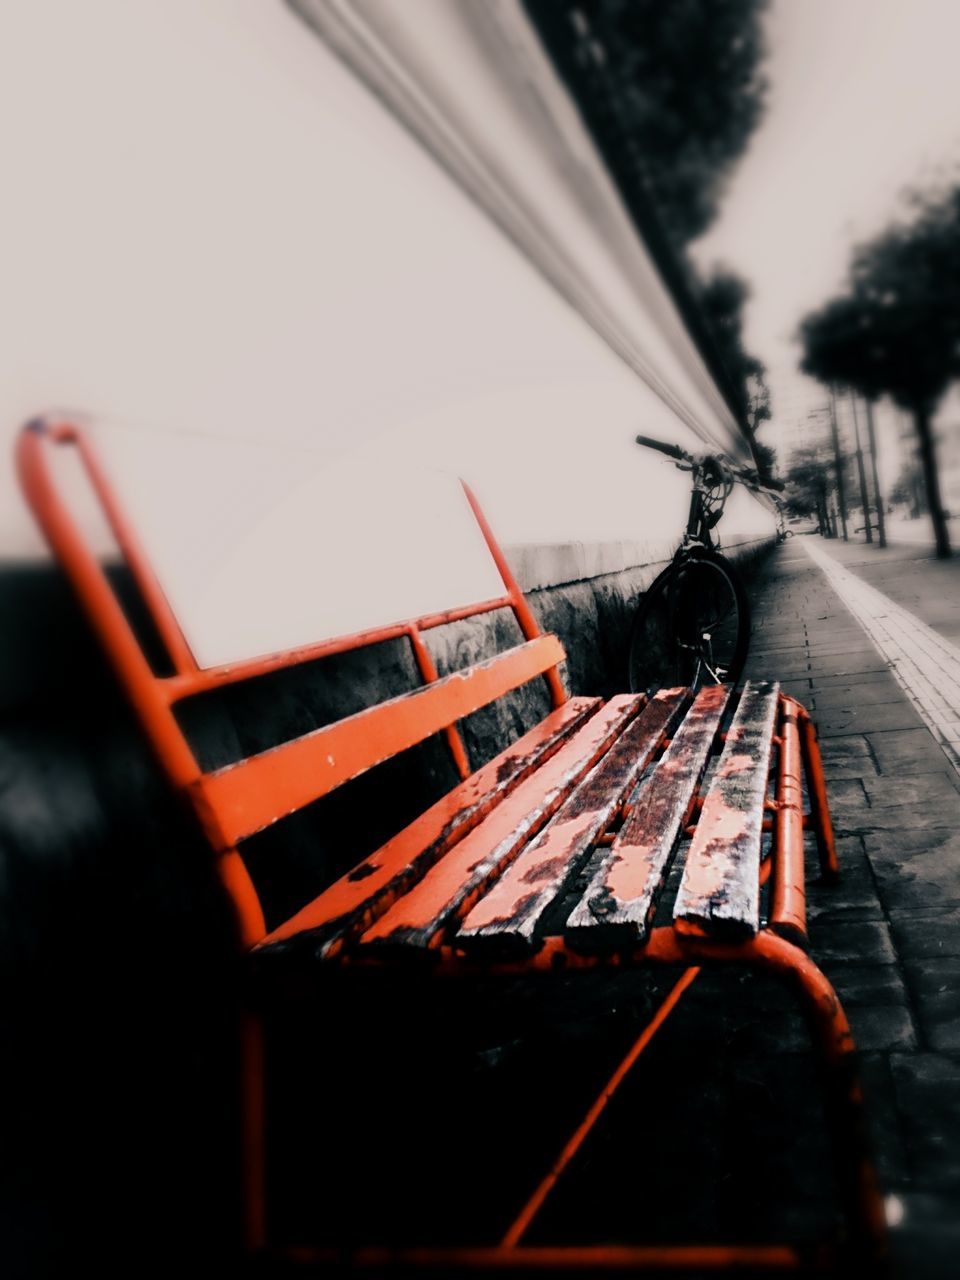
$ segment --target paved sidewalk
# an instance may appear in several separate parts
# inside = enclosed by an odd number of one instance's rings
[[[861,574],[847,568],[817,540],[806,539],[801,544],[870,638],[908,699],[956,771],[960,774],[960,649],[938,631],[924,623],[916,614],[898,604],[887,594],[870,585]]]
[[[754,590],[754,637],[747,675],[780,679],[786,689],[807,704],[818,721],[844,876],[839,889],[810,886],[811,945],[847,1008],[863,1058],[864,1079],[885,1189],[895,1197],[891,1205],[903,1275],[954,1275],[960,1239],[960,832],[960,778],[846,600],[856,609],[875,601],[867,583],[954,643],[960,638],[960,566],[933,561],[919,548],[888,551],[816,541],[812,555],[844,568],[828,577],[798,538],[777,550]],[[925,630],[919,625],[898,630],[898,643],[908,648]]]
[[[960,645],[960,535],[955,540],[955,555],[951,560],[938,561],[929,542],[912,545],[891,545],[885,550],[859,542],[826,541],[816,537],[791,538],[785,549],[790,552],[807,544],[821,548],[846,568],[911,612],[954,644]]]

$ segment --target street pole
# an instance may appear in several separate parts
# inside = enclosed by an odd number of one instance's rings
[[[836,407],[836,398],[834,389],[831,385],[830,392],[830,419],[835,462],[837,494],[842,531],[844,541],[848,542],[847,513],[845,495],[843,465],[844,461],[841,452]]]
[[[876,503],[876,516],[878,536],[878,546],[882,549],[886,547],[884,501],[879,481],[876,436],[873,409],[873,401],[869,398],[865,398],[869,452],[870,450],[873,485]]]
[[[866,541],[869,545],[873,541],[870,517],[870,510],[863,457],[856,406],[856,394],[851,390],[850,399],[853,415],[856,451],[861,498],[864,515],[864,525]]]

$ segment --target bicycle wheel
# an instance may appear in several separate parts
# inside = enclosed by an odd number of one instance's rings
[[[742,671],[748,650],[750,629],[749,606],[739,574],[721,555],[704,549],[688,553],[674,561],[654,582],[639,607],[631,637],[629,653],[628,680],[630,691],[651,693],[662,687],[690,686],[695,689],[711,683],[736,683]]]

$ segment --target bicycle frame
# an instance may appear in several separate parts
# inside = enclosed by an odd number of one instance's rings
[[[706,495],[712,486],[704,478],[705,467],[696,459],[687,464],[678,464],[680,469],[692,471],[692,488],[687,522],[680,550],[685,550],[694,545],[702,546],[712,549],[716,549],[710,530],[716,524],[732,484],[726,473],[722,473],[721,478],[727,489],[720,506],[720,512],[713,521],[708,518],[705,501]]]

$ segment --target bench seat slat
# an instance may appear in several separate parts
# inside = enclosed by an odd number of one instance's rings
[[[730,687],[714,685],[701,690],[660,762],[643,784],[637,802],[624,823],[605,859],[599,864],[580,902],[567,919],[565,934],[572,946],[598,952],[643,941],[680,833],[701,780],[731,692]]]
[[[613,698],[552,757],[441,859],[362,936],[361,943],[370,946],[393,946],[416,950],[440,944],[446,926],[467,912],[487,886],[552,817],[568,795],[638,713],[645,700],[640,696],[622,695]]]
[[[543,635],[487,660],[322,728],[204,776],[194,783],[200,805],[215,817],[211,826],[228,848],[321,797],[382,762],[415,745],[550,669],[565,658],[563,647],[555,635]]]
[[[759,874],[764,802],[768,786],[770,757],[779,696],[779,685],[767,682],[746,684],[692,839],[674,909],[676,928],[682,932],[703,932],[713,935],[755,935],[759,927]]]
[[[466,917],[456,940],[470,951],[483,950],[523,951],[531,947],[545,912],[578,871],[598,836],[608,826],[622,803],[690,702],[688,690],[660,690],[573,792],[537,838],[528,845]]]
[[[451,791],[359,865],[347,873],[264,939],[262,946],[276,945],[307,931],[314,931],[311,941],[320,957],[334,954],[345,940],[368,927],[392,900],[483,819],[503,799],[538,768],[602,705],[599,698],[573,697]]]

